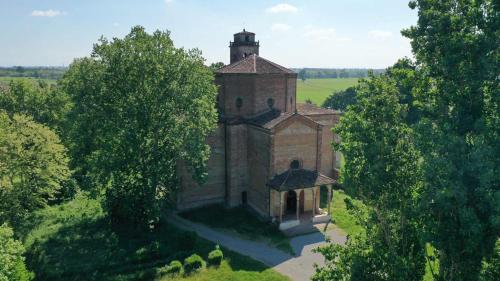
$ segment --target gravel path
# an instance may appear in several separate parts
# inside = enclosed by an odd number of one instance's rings
[[[218,231],[203,225],[189,221],[175,215],[170,217],[169,221],[181,228],[187,230],[194,231],[200,236],[206,239],[219,244],[231,250],[250,257],[263,263],[271,267],[275,270],[295,281],[304,281],[309,280],[314,271],[313,264],[323,264],[323,259],[321,254],[313,253],[312,250],[325,243],[325,235],[329,236],[334,243],[345,244],[346,237],[336,230],[328,230],[325,234],[318,232],[292,238],[290,242],[297,256],[293,256],[269,245],[264,242],[252,241],[233,235]]]

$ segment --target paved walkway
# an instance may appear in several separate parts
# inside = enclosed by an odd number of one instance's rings
[[[271,267],[282,274],[287,276],[296,281],[303,281],[310,280],[310,276],[314,273],[313,263],[322,264],[324,262],[321,254],[313,253],[312,250],[325,243],[325,235],[329,236],[333,242],[344,244],[346,240],[345,236],[341,234],[336,230],[329,230],[325,234],[318,232],[292,238],[290,242],[297,256],[293,256],[269,245],[264,242],[253,241],[247,240],[237,236],[218,231],[203,225],[189,221],[174,215],[169,218],[169,221],[181,228],[187,230],[194,231],[201,237],[219,244],[231,250],[250,257],[263,263]]]

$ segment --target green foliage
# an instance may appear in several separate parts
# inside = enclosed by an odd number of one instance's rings
[[[342,142],[335,145],[335,150],[341,151],[347,161],[341,173],[341,179],[347,191],[365,203],[368,209],[359,208],[350,200],[344,200],[346,207],[366,231],[366,235],[352,236],[346,248],[329,246],[320,252],[324,254],[327,261],[326,267],[316,269],[315,280],[332,280],[324,277],[334,276],[335,280],[410,280],[421,281],[425,269],[424,248],[420,243],[418,218],[414,214],[415,203],[414,194],[419,190],[421,180],[419,154],[412,141],[412,129],[403,122],[407,107],[400,103],[399,91],[393,79],[388,74],[378,77],[371,76],[369,80],[361,81],[357,91],[357,103],[349,106],[339,124],[333,130],[342,138]]]
[[[15,66],[11,67],[0,67],[0,78],[4,77],[15,78],[24,78],[22,77],[41,79],[59,79],[67,69],[66,67],[28,67]]]
[[[193,254],[185,259],[184,262],[184,272],[187,274],[189,274],[193,272],[202,268],[204,263],[203,259],[198,255],[197,254]]]
[[[177,274],[181,273],[183,267],[181,262],[177,260],[174,260],[170,262],[170,263],[166,268],[166,273],[171,274]]]
[[[6,224],[0,225],[0,281],[28,281],[33,279],[34,275],[26,269],[24,262],[24,258],[22,255],[24,252],[24,248],[22,244],[18,241],[13,238],[13,231]]]
[[[302,83],[303,82],[307,79],[306,75],[306,71],[305,69],[301,69],[298,73],[298,78],[301,79]]]
[[[338,110],[345,111],[349,105],[356,103],[356,88],[354,87],[349,87],[347,89],[335,92],[331,95],[324,101],[322,106],[324,107],[333,109]]]
[[[70,173],[65,147],[61,144],[57,135],[45,126],[36,123],[29,117],[22,115],[15,114],[11,117],[4,111],[0,111],[0,222],[9,221],[12,225],[17,226],[23,218],[36,209],[44,207],[49,202],[54,200],[65,184],[69,181]]]
[[[420,212],[424,217],[426,236],[439,253],[439,280],[477,280],[484,257],[491,255],[500,230],[500,122],[499,68],[498,57],[500,49],[499,37],[500,11],[499,1],[489,0],[479,1],[467,0],[416,0],[410,6],[419,10],[418,24],[403,32],[410,39],[418,66],[429,78],[430,87],[416,96],[422,107],[422,117],[416,128],[418,145],[423,157],[425,182],[420,198]]]
[[[4,110],[11,116],[16,113],[23,114],[30,116],[37,122],[45,125],[61,134],[66,116],[71,107],[70,98],[55,85],[50,85],[44,81],[40,80],[35,82],[23,79],[21,80],[15,80],[11,81],[8,87],[0,87],[0,109]]]
[[[479,280],[481,281],[500,280],[500,240],[497,240],[493,254],[491,257],[486,257],[483,261],[482,269],[481,271]]]
[[[332,196],[332,200],[330,208],[330,212],[332,215],[332,222],[348,235],[351,237],[360,234],[364,234],[364,229],[355,218],[357,217],[353,215],[353,210],[361,210],[357,213],[367,213],[366,206],[359,200],[353,199],[342,191],[333,191]]]
[[[213,72],[214,72],[220,69],[225,66],[223,62],[218,62],[210,64],[209,69]]]
[[[216,245],[216,246],[215,250],[214,250],[209,253],[207,261],[208,261],[208,264],[218,266],[220,265],[223,259],[223,253],[220,249],[219,245]]]
[[[200,51],[175,48],[168,32],[157,31],[150,35],[141,27],[136,27],[123,39],[101,40],[95,46],[91,57],[75,61],[65,74],[61,82],[62,87],[71,97],[75,105],[69,115],[72,126],[69,136],[72,159],[79,181],[88,189],[94,186],[104,187],[106,195],[105,206],[114,222],[125,222],[143,226],[158,221],[160,209],[178,185],[177,172],[179,165],[187,166],[196,180],[202,182],[206,175],[206,161],[209,156],[209,147],[205,142],[206,136],[215,127],[217,119],[215,105],[216,88],[213,83],[213,74],[205,65]]]
[[[183,260],[195,252],[205,257],[216,245],[199,237],[191,251],[184,251],[178,242],[188,233],[171,225],[160,223],[155,229],[138,231],[129,227],[115,227],[110,224],[98,200],[89,198],[86,194],[78,193],[73,200],[33,212],[16,231],[24,242],[26,249],[26,260],[28,267],[35,272],[38,280],[97,280],[101,281],[154,280],[164,273],[165,264],[173,260]],[[226,258],[220,272],[202,272],[194,275],[205,280],[288,280],[261,263],[228,250],[224,250]],[[222,278],[209,279],[215,275]]]

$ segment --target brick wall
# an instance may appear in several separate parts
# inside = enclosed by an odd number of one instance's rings
[[[317,150],[318,133],[317,129],[297,118],[287,126],[279,130],[275,133],[274,144],[274,173],[279,174],[289,169],[290,163],[295,159],[300,160],[303,169],[316,170]]]
[[[208,136],[207,141],[211,148],[211,155],[207,163],[208,169],[208,174],[206,183],[201,186],[196,183],[192,178],[186,167],[180,162],[178,170],[181,183],[181,187],[177,195],[177,208],[182,210],[183,209],[191,208],[207,204],[214,203],[224,202],[225,198],[225,159],[224,136],[224,128],[223,124],[219,124],[218,128],[210,135]]]
[[[270,162],[271,138],[269,132],[257,127],[252,126],[248,126],[248,162],[249,184],[248,201],[249,205],[262,215],[264,216],[268,216],[269,208],[269,189],[266,184],[270,176]]]
[[[247,125],[242,125],[232,125],[227,127],[226,137],[228,158],[227,159],[228,163],[227,168],[228,170],[227,204],[230,208],[241,204],[242,192],[248,190],[247,142]]]

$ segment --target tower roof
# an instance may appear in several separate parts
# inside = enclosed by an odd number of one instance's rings
[[[255,33],[247,31],[244,29],[243,30],[243,31],[236,33],[234,34],[237,35],[243,34],[248,35],[255,35]]]
[[[265,73],[267,74],[276,73],[280,73],[295,74],[295,72],[291,70],[272,62],[261,57],[255,54],[253,54],[243,59],[226,66],[216,71],[216,73],[250,73],[261,74]]]

